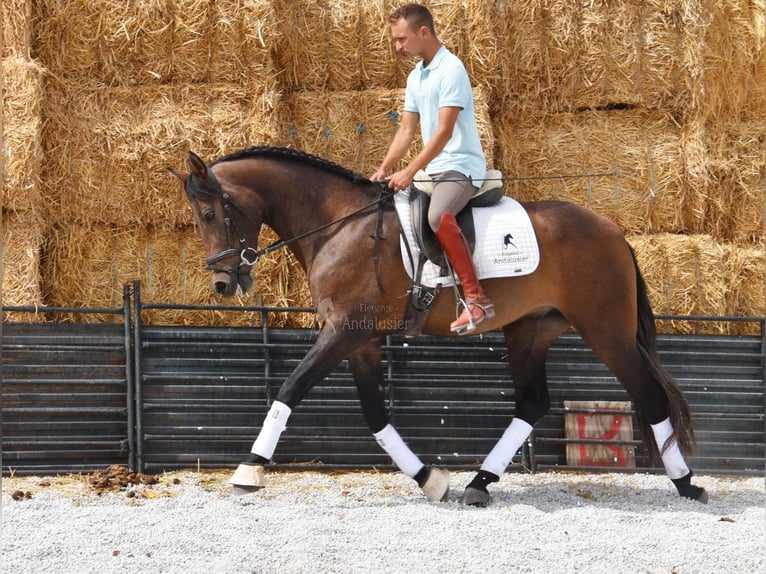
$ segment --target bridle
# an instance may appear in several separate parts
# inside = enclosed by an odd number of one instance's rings
[[[343,216],[298,235],[288,239],[279,239],[266,247],[258,250],[249,245],[245,236],[238,228],[233,212],[237,206],[232,204],[230,195],[224,191],[221,195],[220,199],[224,212],[224,220],[228,244],[232,245],[236,242],[238,246],[228,248],[206,259],[206,270],[226,273],[233,277],[248,275],[261,256],[265,255],[347,220],[374,207],[381,209],[384,203],[391,200],[393,192],[382,186],[379,198]],[[222,260],[236,255],[240,257],[236,268],[232,265],[216,265]]]
[[[206,259],[206,269],[211,271],[227,273],[232,276],[249,275],[250,271],[262,254],[249,245],[245,236],[239,229],[233,216],[233,208],[229,194],[224,192],[221,196],[221,202],[224,213],[224,221],[228,244],[233,245],[233,236],[236,236],[240,247],[230,247]],[[231,265],[216,265],[219,261],[239,254],[239,262],[236,269]]]

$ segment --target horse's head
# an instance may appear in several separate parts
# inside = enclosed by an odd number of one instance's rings
[[[257,260],[256,251],[248,242],[248,236],[257,238],[260,222],[253,226],[252,218],[247,216],[231,195],[233,190],[226,190],[211,168],[196,154],[189,152],[190,173],[182,173],[171,170],[183,183],[184,189],[191,204],[195,220],[206,250],[207,258],[207,269],[213,271],[212,285],[215,292],[225,296],[233,296],[239,288],[243,294],[252,286],[253,281],[249,273]]]

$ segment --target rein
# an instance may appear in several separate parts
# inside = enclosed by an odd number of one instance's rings
[[[230,266],[218,266],[214,264],[223,259],[239,253],[240,259],[239,268],[247,267],[247,273],[257,262],[260,257],[280,249],[293,243],[317,233],[325,229],[343,222],[376,206],[381,206],[393,196],[393,192],[382,191],[378,199],[352,212],[289,239],[279,239],[266,247],[258,250],[248,245],[245,237],[238,230],[231,213],[232,207],[229,201],[230,197],[225,192],[222,196],[222,204],[226,215],[225,220],[228,238],[231,238],[231,230],[233,229],[239,237],[239,248],[230,248],[210,257],[206,261],[208,270],[219,271],[235,274],[239,272]]]

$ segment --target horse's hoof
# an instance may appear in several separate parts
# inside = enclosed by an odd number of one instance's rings
[[[449,471],[436,468],[430,468],[428,478],[421,488],[427,499],[432,502],[442,502],[447,500],[449,491]]]
[[[672,481],[675,485],[681,497],[698,501],[706,505],[708,501],[708,494],[704,488],[691,484],[691,480],[693,476],[693,472],[691,470],[688,474],[681,478],[677,479],[672,479]]]
[[[489,493],[472,487],[466,487],[463,494],[459,500],[460,504],[468,506],[481,507],[486,507],[489,501]]]
[[[265,486],[264,471],[263,466],[243,463],[238,466],[229,483],[232,487],[232,492],[238,495],[247,494],[259,490]]]
[[[697,501],[703,504],[708,504],[708,493],[704,488],[693,485],[689,485],[681,496],[688,499]]]

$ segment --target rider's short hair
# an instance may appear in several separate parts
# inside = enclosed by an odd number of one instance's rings
[[[425,6],[415,3],[411,3],[402,6],[394,10],[389,17],[389,23],[393,24],[401,19],[405,19],[414,31],[425,25],[434,36],[435,34],[434,21],[431,13]]]

